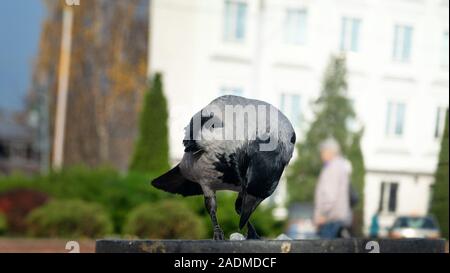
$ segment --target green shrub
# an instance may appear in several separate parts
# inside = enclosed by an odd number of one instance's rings
[[[0,177],[0,193],[13,189],[19,188],[36,190],[47,194],[57,200],[70,200],[77,199],[100,204],[108,214],[113,223],[115,234],[123,234],[126,221],[131,210],[142,204],[159,202],[163,200],[174,200],[188,207],[190,212],[201,218],[203,225],[206,229],[206,233],[203,233],[203,238],[212,238],[212,227],[210,218],[204,206],[204,196],[197,196],[185,198],[156,189],[148,183],[157,175],[130,172],[125,176],[110,168],[100,168],[92,169],[85,167],[79,166],[48,174],[29,177],[18,174],[7,177]],[[236,193],[224,192],[218,192],[217,196],[218,206],[218,219],[227,237],[234,232],[239,232],[238,226],[239,218],[234,209],[234,203],[237,196]],[[261,236],[270,237],[276,236],[282,232],[283,222],[275,221],[272,216],[270,207],[260,205],[253,215],[251,219]]]
[[[69,200],[67,201],[52,201],[41,207],[32,211],[27,217],[28,230],[30,235],[38,237],[88,237],[93,238],[112,233],[112,224],[107,213],[103,209],[100,205],[79,200]]]
[[[149,203],[141,205],[134,209],[130,214],[124,229],[126,234],[131,235],[135,235],[141,238],[162,239],[199,239],[205,237],[205,231],[204,224],[201,218],[196,215],[185,203],[177,200],[168,200],[151,204]]]
[[[7,220],[5,215],[1,213],[0,214],[0,235],[2,235],[6,233],[7,229]]]
[[[55,199],[62,200],[78,199],[101,204],[109,214],[114,225],[114,233],[122,233],[122,227],[130,210],[142,203],[157,201],[168,198],[172,196],[151,186],[149,182],[155,177],[149,174],[130,173],[126,176],[120,175],[117,171],[107,167],[92,169],[81,166],[77,166],[48,174],[29,177],[17,174],[7,177],[0,177],[0,193],[12,189],[20,188],[37,190],[46,193]]]
[[[31,178],[24,175],[16,172],[8,176],[4,176],[0,175],[0,193],[13,189],[22,188],[36,189],[34,182],[37,180],[35,178]]]

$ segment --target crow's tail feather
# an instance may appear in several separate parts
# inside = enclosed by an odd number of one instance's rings
[[[179,194],[186,196],[202,195],[203,193],[201,186],[197,183],[191,181],[183,177],[180,171],[180,169],[178,165],[166,173],[155,179],[150,183],[155,187],[159,189],[163,190],[167,192]]]

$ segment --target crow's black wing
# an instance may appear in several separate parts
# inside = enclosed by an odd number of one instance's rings
[[[172,193],[176,193],[185,196],[201,195],[203,192],[201,186],[197,183],[191,181],[183,177],[181,173],[178,165],[161,176],[155,179],[150,183],[156,188]]]

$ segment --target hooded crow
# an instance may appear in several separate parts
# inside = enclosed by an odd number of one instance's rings
[[[258,239],[259,237],[249,219],[251,215],[260,203],[274,192],[286,165],[288,164],[292,156],[296,139],[294,130],[289,120],[275,107],[265,102],[231,95],[227,95],[217,98],[193,116],[185,129],[184,148],[184,154],[181,162],[168,172],[152,181],[153,186],[168,192],[179,194],[184,196],[205,195],[205,206],[210,216],[214,229],[214,239],[223,241],[224,235],[216,217],[217,206],[215,193],[219,190],[231,190],[239,193],[235,205],[236,212],[240,215],[239,228],[248,227],[247,239]]]

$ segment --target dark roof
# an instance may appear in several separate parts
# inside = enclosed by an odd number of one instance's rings
[[[33,137],[32,136],[31,130],[27,127],[23,125],[18,124],[11,121],[0,120],[0,139],[7,140],[29,140]]]

